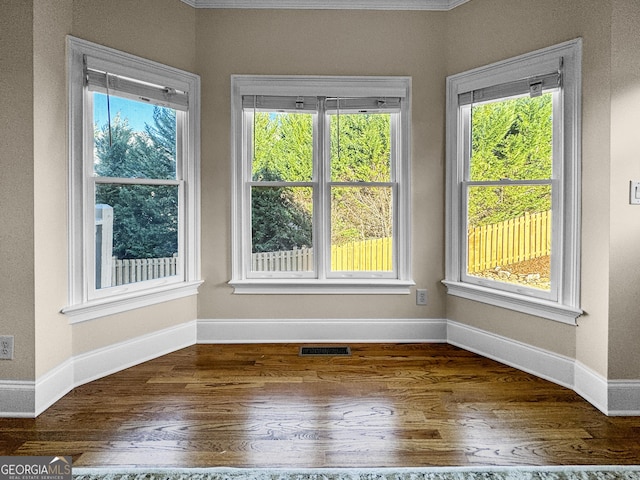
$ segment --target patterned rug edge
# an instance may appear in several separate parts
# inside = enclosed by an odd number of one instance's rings
[[[517,479],[542,480],[640,480],[640,465],[624,466],[591,466],[547,466],[539,467],[529,466],[427,467],[415,468],[411,467],[395,468],[274,468],[228,468],[224,467],[206,468],[113,468],[105,467],[93,468],[73,467],[73,480],[182,480],[186,479],[203,480],[513,480]]]

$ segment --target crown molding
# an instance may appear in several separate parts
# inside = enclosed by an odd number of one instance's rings
[[[353,10],[410,10],[433,11],[448,11],[471,0],[180,0],[195,8],[224,9],[322,9]]]

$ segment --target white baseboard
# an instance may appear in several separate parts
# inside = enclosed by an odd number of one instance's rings
[[[39,415],[73,389],[76,385],[74,381],[74,358],[70,358],[38,379],[36,383],[35,410],[35,416]]]
[[[607,415],[612,416],[640,416],[640,380],[610,380],[608,383],[608,406]]]
[[[35,394],[35,382],[31,381],[22,381],[0,380],[0,417],[19,418],[31,418],[34,416]]]
[[[172,352],[196,344],[197,321],[190,322],[151,333],[151,334],[129,340],[74,357],[74,386],[78,386]]]
[[[527,372],[573,390],[605,414],[611,416],[640,416],[640,380],[607,380],[578,361],[470,326],[443,319],[256,319],[211,319],[191,322],[156,332],[73,357],[39,378],[36,382],[0,380],[0,417],[35,417],[44,411],[75,387],[180,349],[199,343],[334,343],[357,342],[423,343],[448,343]]]
[[[196,343],[197,321],[190,322],[158,331],[73,357],[45,374],[35,382],[14,382],[0,381],[0,417],[36,417],[76,387],[130,367],[192,345]]]
[[[448,343],[497,361],[532,374],[568,388],[573,388],[574,380],[574,360],[569,358],[504,337],[469,326],[452,321],[448,321],[447,328],[447,337]]]
[[[640,381],[607,380],[571,358],[466,325],[444,319],[217,319],[205,319],[197,321],[197,343],[285,343],[320,342],[333,343],[356,342],[374,342],[449,343],[519,369],[573,390],[607,415],[627,415],[640,416]]]
[[[319,342],[332,343],[357,342],[410,342],[421,343],[446,341],[446,329],[447,321],[443,319],[280,319],[210,319],[198,321],[198,343],[288,343]]]
[[[603,377],[580,362],[576,360],[575,365],[575,372],[573,390],[602,412],[608,415],[608,403],[608,387],[607,380]]]
[[[640,380],[608,380],[579,362],[576,362],[576,377],[574,390],[586,400],[608,416],[640,416]]]
[[[580,362],[573,359],[469,326],[452,321],[447,321],[447,339],[448,343],[519,369],[573,390],[600,411],[609,416],[640,416],[640,381],[607,380]]]

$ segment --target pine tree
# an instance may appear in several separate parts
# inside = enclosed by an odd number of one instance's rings
[[[96,204],[107,204],[114,208],[113,255],[121,259],[170,257],[178,251],[178,186],[105,183],[98,183],[96,187]],[[146,125],[144,132],[134,132],[127,120],[118,115],[112,119],[110,130],[108,123],[95,131],[95,173],[102,177],[171,179],[176,178],[176,141],[175,112],[170,109],[155,107],[153,117],[153,125]]]

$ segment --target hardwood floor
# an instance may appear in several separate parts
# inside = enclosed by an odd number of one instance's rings
[[[36,419],[0,419],[0,455],[72,455],[75,466],[302,467],[348,467],[488,465],[640,464],[640,417],[606,417],[572,391],[482,357],[446,344],[374,345],[353,343],[351,357],[298,357],[298,345],[276,345],[196,345],[77,388]]]

